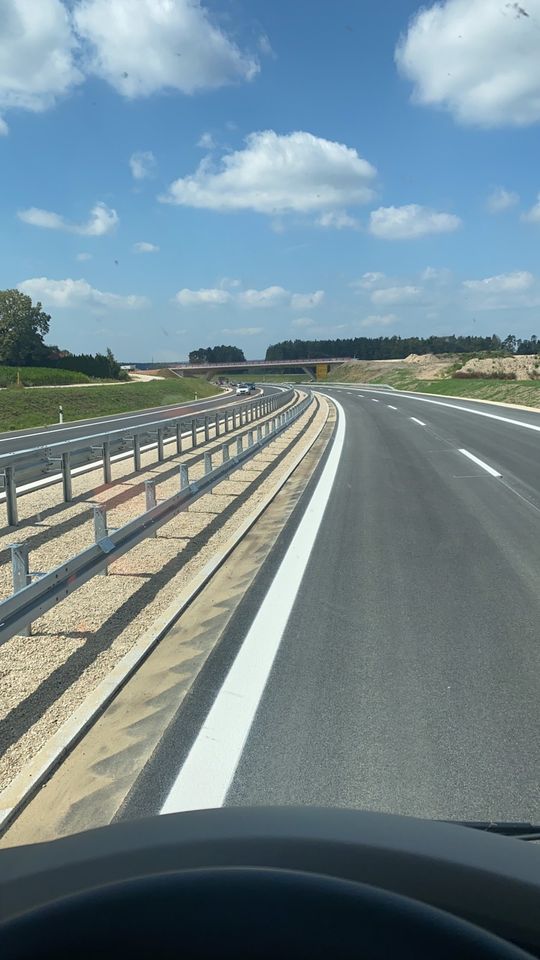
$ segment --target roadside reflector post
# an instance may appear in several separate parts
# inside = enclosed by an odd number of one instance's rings
[[[197,446],[197,422],[196,420],[192,420],[192,425],[191,429],[192,437],[192,448],[196,448]]]
[[[134,470],[137,472],[141,470],[141,452],[140,435],[134,433],[133,440],[133,452]]]
[[[189,486],[189,469],[187,464],[180,464],[180,489],[181,491],[185,489]]]
[[[17,593],[29,584],[30,580],[29,567],[29,548],[27,543],[18,543],[10,545],[12,572],[13,594]],[[21,628],[18,632],[19,635],[26,636],[31,636],[31,622],[25,628]]]
[[[241,454],[243,451],[243,438],[244,437],[240,436],[237,439],[237,456]]]
[[[177,455],[180,455],[182,452],[182,425],[181,421],[176,423],[176,441]]]
[[[71,502],[73,498],[72,495],[72,479],[71,475],[70,452],[68,451],[62,453],[61,462],[62,470],[62,474],[63,496],[64,502]]]
[[[204,419],[204,429],[205,443],[208,443],[210,438],[209,431],[209,418],[205,416]]]
[[[94,530],[94,538],[96,543],[104,539],[108,536],[106,505],[95,505],[93,510]],[[101,575],[108,576],[108,567],[106,566]]]
[[[204,469],[205,475],[209,474],[212,470],[212,454],[208,452],[204,454]]]
[[[158,462],[162,462],[164,459],[164,432],[163,428],[158,428],[157,433],[157,444]]]
[[[103,478],[105,484],[110,484],[112,481],[111,462],[110,455],[110,441],[103,441],[102,449],[103,467]]]
[[[18,520],[17,497],[16,489],[15,468],[11,466],[6,466],[4,470],[3,483],[6,495],[7,521],[9,526],[18,526]]]
[[[58,410],[59,410],[59,421],[57,421],[61,424],[64,422],[63,407],[60,403]]]
[[[229,452],[229,447],[228,443],[224,443],[222,447],[222,462],[224,463],[228,461],[229,461],[230,457]]]
[[[215,437],[219,437],[220,435],[220,422],[219,413],[215,413]]]

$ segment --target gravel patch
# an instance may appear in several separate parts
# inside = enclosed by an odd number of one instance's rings
[[[297,454],[297,441],[307,444],[326,418],[327,408],[324,397],[315,418],[311,409],[300,420],[253,458],[248,469],[241,468],[159,529],[157,537],[147,539],[109,566],[109,575],[95,578],[33,624],[32,637],[14,637],[0,648],[0,790],[7,786],[56,730],[110,671],[251,513]],[[81,549],[81,544],[72,549],[74,532],[67,528],[58,540],[52,539],[32,550],[32,558],[51,566],[52,556],[62,559]],[[111,526],[126,520],[140,512],[143,494],[137,493],[110,510]],[[88,503],[70,505],[67,509],[77,522],[77,536],[93,537],[93,526],[80,512],[88,509]],[[141,484],[139,476],[94,495],[105,498]],[[53,513],[47,520],[46,532],[65,517],[66,508],[58,515]],[[39,536],[44,528],[36,523],[22,529],[30,537]],[[170,477],[158,485],[158,496],[169,496]],[[160,474],[170,469],[170,464],[153,465],[150,473]]]

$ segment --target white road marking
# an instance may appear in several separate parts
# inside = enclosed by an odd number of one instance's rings
[[[389,409],[396,411],[397,409],[396,407],[389,404],[387,405]]]
[[[334,400],[338,411],[337,429],[328,459],[302,519],[267,593],[220,690],[164,804],[161,813],[213,808],[223,805],[238,764],[307,566],[308,562],[336,477],[345,437],[345,413],[340,404]]]
[[[523,421],[516,420],[512,418],[487,412],[482,410],[467,407],[456,404],[419,396],[415,394],[400,391],[400,395],[406,398],[413,399],[416,401],[429,403],[472,414],[521,427],[535,431],[540,432],[540,424],[533,424]],[[531,414],[536,414],[536,410],[531,410]]]
[[[373,398],[371,398],[372,400],[372,402],[374,402],[378,403],[379,401],[377,399]]]
[[[494,477],[500,478],[503,475],[470,452],[463,448],[459,448],[459,452],[469,459],[475,463],[489,474]]]
[[[357,393],[356,395],[359,397],[364,398],[364,395],[362,394]]]
[[[417,418],[413,417],[410,417],[411,420],[421,426],[426,426],[425,422],[422,421]]]

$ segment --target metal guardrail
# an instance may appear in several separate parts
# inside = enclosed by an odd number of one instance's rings
[[[8,526],[18,526],[17,483],[43,478],[56,469],[63,486],[63,498],[66,503],[72,501],[72,478],[78,460],[91,470],[101,463],[103,471],[103,481],[106,485],[112,482],[111,458],[116,454],[133,455],[134,471],[141,471],[141,455],[144,439],[150,439],[157,449],[157,459],[159,463],[165,459],[164,444],[176,440],[176,454],[181,455],[186,424],[191,435],[192,449],[198,445],[199,433],[204,433],[204,442],[208,442],[213,430],[213,439],[269,415],[291,401],[294,390],[260,397],[253,401],[219,408],[211,414],[203,414],[192,417],[181,416],[164,418],[143,424],[95,433],[82,437],[29,448],[0,455],[0,489],[5,490]]]
[[[0,603],[0,645],[16,634],[27,634],[32,621],[44,614],[96,575],[106,571],[109,564],[123,555],[144,539],[154,535],[158,528],[172,518],[178,510],[192,503],[277,436],[304,413],[314,399],[309,395],[299,403],[238,437],[225,442],[221,448],[222,462],[214,468],[212,460],[215,451],[205,453],[205,475],[194,482],[189,481],[188,464],[181,464],[179,470],[179,489],[176,494],[158,503],[155,494],[155,481],[146,481],[146,511],[122,527],[112,530],[107,529],[106,513],[103,507],[96,507],[94,513],[95,544],[82,551],[63,564],[44,574],[30,574],[28,545],[24,543],[11,545],[14,594]],[[233,444],[237,448],[232,456],[230,448]]]

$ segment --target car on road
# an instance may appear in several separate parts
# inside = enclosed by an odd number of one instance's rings
[[[251,391],[249,385],[244,383],[239,383],[236,388],[236,396],[245,395],[249,395]]]

